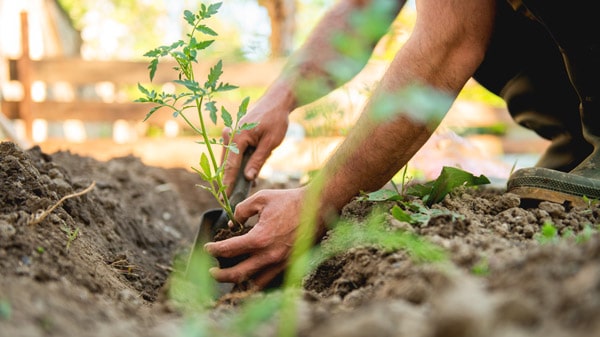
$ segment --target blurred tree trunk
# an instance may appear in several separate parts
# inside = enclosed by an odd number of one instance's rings
[[[259,4],[267,9],[270,18],[271,26],[271,34],[270,38],[271,50],[271,57],[275,58],[289,55],[293,49],[293,40],[295,29],[296,0],[258,0]]]

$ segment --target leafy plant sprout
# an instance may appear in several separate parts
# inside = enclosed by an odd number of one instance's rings
[[[215,100],[215,94],[236,89],[237,86],[221,82],[220,77],[223,72],[223,65],[221,60],[211,67],[206,80],[202,84],[195,76],[193,65],[198,62],[200,52],[210,46],[215,40],[209,38],[219,35],[203,22],[217,13],[222,4],[220,2],[208,5],[202,3],[198,12],[194,13],[188,10],[184,10],[184,19],[191,28],[185,40],[179,40],[169,45],[158,47],[147,52],[144,56],[152,58],[148,67],[150,82],[154,78],[160,59],[166,57],[171,57],[178,65],[172,68],[177,72],[177,77],[173,82],[184,90],[178,93],[157,92],[138,83],[138,89],[144,95],[135,102],[150,103],[155,104],[145,117],[144,122],[161,108],[166,108],[172,111],[173,116],[182,118],[189,127],[202,138],[198,143],[206,146],[207,151],[201,154],[198,168],[193,168],[208,185],[198,185],[209,191],[225,211],[230,219],[233,219],[233,210],[226,192],[226,187],[223,182],[224,170],[224,164],[220,164],[215,154],[215,146],[222,147],[224,152],[222,163],[226,162],[231,152],[239,153],[237,146],[233,141],[235,136],[244,130],[248,130],[256,126],[256,123],[245,123],[239,126],[239,121],[246,113],[249,101],[249,96],[242,100],[234,120],[231,113],[223,106],[219,109]],[[208,124],[204,115],[206,111],[213,124],[217,125],[217,114],[219,110],[222,123],[231,130],[231,139],[227,145],[222,138],[216,139],[209,136]],[[198,125],[194,124],[186,114],[190,111],[196,112],[198,119]],[[208,36],[208,39],[200,39],[199,36]]]

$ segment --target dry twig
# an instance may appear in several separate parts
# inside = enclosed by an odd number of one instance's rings
[[[79,192],[74,193],[67,195],[62,198],[56,203],[50,207],[45,210],[39,210],[32,214],[29,221],[28,220],[28,225],[34,225],[38,224],[42,221],[55,209],[62,204],[65,200],[85,194],[92,190],[96,183],[94,180],[87,188]]]

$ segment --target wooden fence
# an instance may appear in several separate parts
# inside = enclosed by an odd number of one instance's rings
[[[20,82],[23,89],[22,98],[13,102],[2,97],[0,109],[9,119],[20,119],[24,121],[27,139],[32,140],[32,125],[34,119],[43,119],[49,121],[63,121],[69,119],[88,121],[113,122],[119,119],[141,122],[150,108],[148,104],[136,103],[129,99],[118,99],[103,100],[98,97],[85,97],[78,88],[89,87],[99,83],[109,83],[113,85],[115,92],[127,87],[132,88],[138,83],[148,83],[148,61],[90,61],[79,58],[50,58],[39,60],[32,60],[29,56],[29,37],[27,15],[23,12],[21,19],[22,53],[19,59],[9,60],[10,80]],[[224,73],[220,80],[242,87],[258,87],[268,85],[276,76],[282,67],[282,59],[260,63],[244,63],[232,64],[224,63]],[[74,94],[71,100],[54,100],[51,96],[40,102],[32,98],[32,84],[37,82],[43,83],[48,87],[56,83],[68,83]],[[175,74],[172,68],[176,63],[164,61],[157,70],[153,83],[164,84],[174,79]],[[196,65],[195,72],[205,74],[216,61],[212,60]],[[170,118],[170,114],[159,114],[154,122],[160,123]]]

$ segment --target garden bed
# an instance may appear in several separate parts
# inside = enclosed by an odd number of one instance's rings
[[[600,210],[595,202],[583,210],[546,202],[530,207],[521,206],[519,198],[500,189],[480,187],[476,189],[459,189],[431,208],[436,210],[425,223],[411,224],[388,217],[389,230],[400,230],[416,234],[444,250],[448,260],[434,263],[418,261],[405,250],[386,251],[375,246],[357,246],[323,263],[305,279],[303,294],[297,301],[298,336],[594,336],[600,333],[600,237],[596,232]],[[102,161],[65,152],[46,154],[35,148],[24,152],[6,141],[0,147],[0,336],[183,336],[190,318],[167,296],[174,258],[189,249],[202,212],[215,206],[207,193],[193,185],[201,182],[195,174],[183,169],[152,167],[131,156]],[[210,309],[208,316],[217,326],[236,313],[236,306],[247,298],[266,297],[260,294],[245,294],[236,300],[220,302]],[[357,221],[364,220],[376,202],[355,200],[344,209],[343,218]],[[33,215],[54,205],[63,197],[87,188],[93,181],[96,185],[90,192],[66,200],[38,224],[30,224]],[[275,336],[277,319],[275,315],[239,335]],[[261,182],[256,188],[282,188]],[[547,232],[549,223],[558,233]]]

